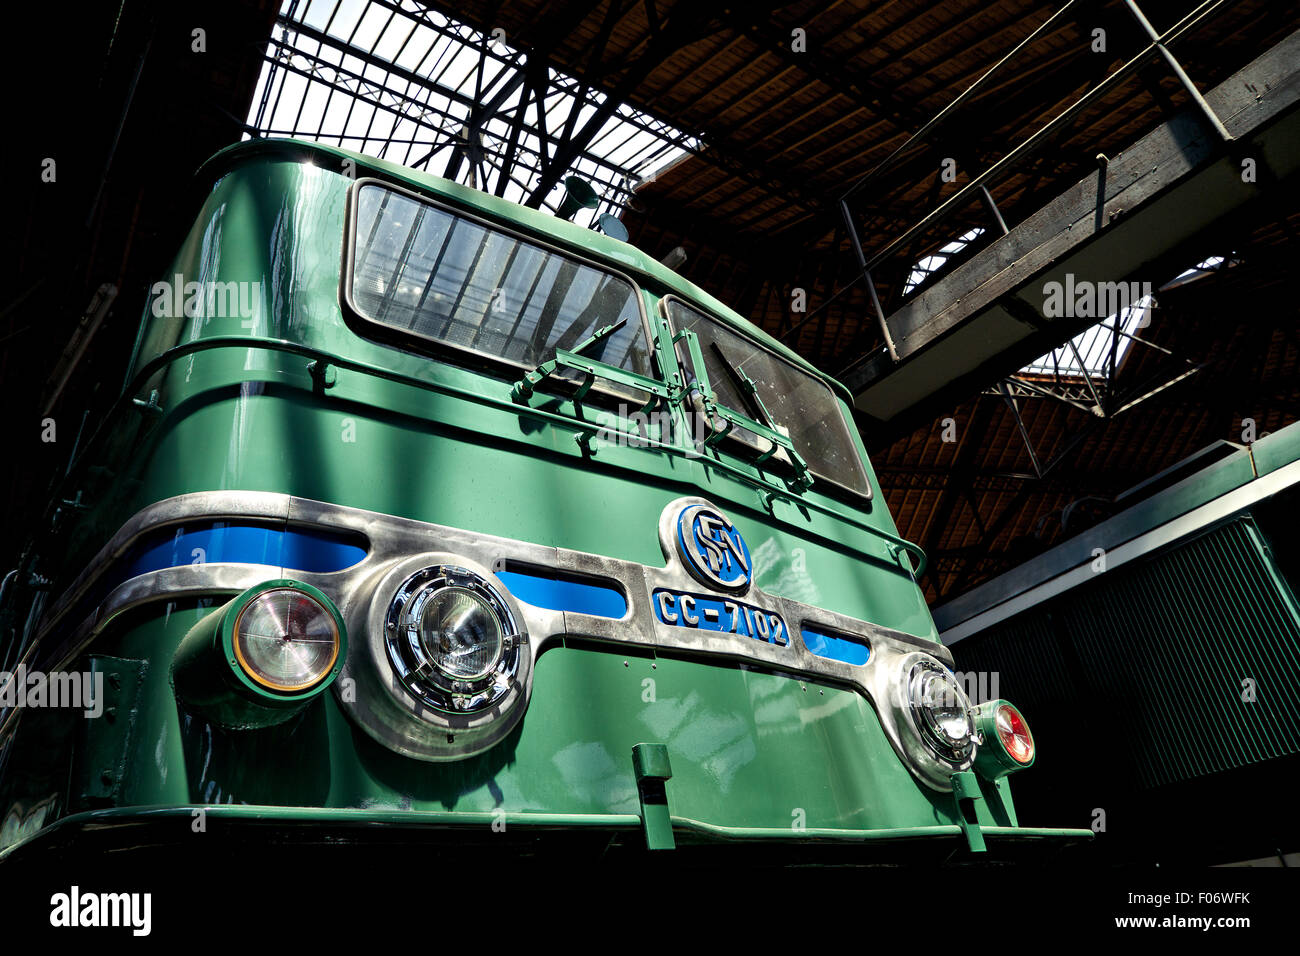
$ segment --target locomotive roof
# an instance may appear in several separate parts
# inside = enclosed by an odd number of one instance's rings
[[[260,155],[277,155],[308,163],[315,157],[354,160],[358,177],[374,177],[449,200],[515,228],[522,228],[552,242],[557,239],[618,269],[630,271],[664,286],[687,299],[702,304],[741,333],[750,336],[791,363],[814,374],[831,385],[839,397],[851,402],[851,396],[843,385],[699,287],[634,246],[552,215],[432,174],[345,149],[309,141],[285,138],[266,138],[245,141],[223,149],[203,164],[197,175],[212,179],[241,160]]]

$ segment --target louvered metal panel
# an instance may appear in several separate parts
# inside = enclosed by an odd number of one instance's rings
[[[1151,788],[1300,752],[1300,610],[1291,589],[1281,576],[1255,519],[1243,514],[1149,560],[1098,574],[1097,580],[1006,621],[954,648],[959,669],[999,671],[1001,694],[1021,706],[1040,740],[1045,764],[1052,753],[1069,754],[1069,763],[1108,767],[1132,786]],[[1035,771],[1050,775],[1048,765]]]

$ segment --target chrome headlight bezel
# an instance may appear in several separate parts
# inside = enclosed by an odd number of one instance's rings
[[[386,748],[416,759],[439,762],[466,759],[490,750],[514,730],[525,713],[532,691],[534,651],[521,605],[488,568],[457,553],[433,552],[408,556],[379,568],[360,588],[368,597],[368,604],[359,609],[356,631],[365,633],[334,688],[341,707],[357,725]],[[472,680],[456,679],[430,661],[420,661],[418,636],[410,628],[420,620],[413,616],[422,595],[430,596],[447,586],[468,588],[493,609],[502,627],[503,647],[492,668]]]
[[[421,569],[404,581],[390,604],[385,624],[385,636],[388,659],[399,679],[409,692],[426,705],[447,713],[476,713],[489,708],[508,692],[519,665],[521,628],[502,595],[486,578],[464,567],[453,565],[436,565]],[[457,590],[466,592],[488,609],[495,618],[500,634],[498,647],[489,666],[474,675],[454,675],[430,654],[422,631],[424,614],[430,602],[441,594]]]
[[[924,743],[941,759],[954,766],[969,765],[973,758],[978,736],[972,712],[972,704],[952,673],[938,661],[932,659],[917,661],[912,665],[907,677],[907,691],[913,722]]]
[[[952,773],[968,770],[973,766],[980,742],[971,702],[952,671],[936,658],[923,652],[912,652],[903,656],[896,666],[892,697],[892,708],[901,743],[913,770],[924,782],[936,789],[950,790]],[[945,730],[933,705],[951,702],[960,715],[963,733],[957,736]],[[937,701],[925,689],[939,681],[952,697]]]

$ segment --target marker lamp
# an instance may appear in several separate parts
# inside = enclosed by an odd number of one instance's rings
[[[976,724],[984,739],[977,762],[980,773],[988,779],[996,779],[1012,772],[1032,766],[1036,756],[1036,746],[1026,721],[1017,709],[1006,700],[995,700],[981,705],[975,709]]]
[[[290,587],[277,587],[259,594],[243,607],[234,621],[232,645],[236,660],[247,676],[262,687],[281,692],[299,692],[309,689],[328,676],[340,653],[340,629],[331,612],[323,603],[301,589]]]
[[[332,683],[342,667],[346,653],[346,636],[342,617],[330,598],[317,588],[288,578],[258,583],[201,619],[182,640],[172,661],[176,694],[187,708],[228,729],[251,729],[279,724],[303,709]]]

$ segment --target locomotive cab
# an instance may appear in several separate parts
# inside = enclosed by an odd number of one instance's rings
[[[194,846],[198,817],[233,840],[425,841],[453,856],[464,846],[602,854],[671,848],[700,855],[756,846],[766,859],[916,859],[1054,849],[1091,832],[1019,826],[1008,779],[1034,762],[1036,745],[1024,715],[994,694],[983,700],[940,641],[917,583],[925,555],[893,526],[841,387],[708,294],[627,243],[421,172],[314,143],[261,139],[225,149],[199,172],[207,192],[167,277],[151,288],[124,393],[78,458],[4,599],[6,689],[30,688],[30,675],[85,674],[94,708],[34,707],[0,695],[0,788],[5,855],[130,832],[133,845]]]

